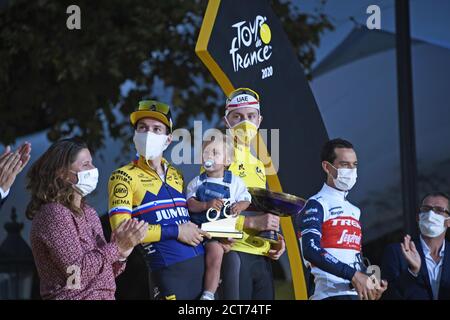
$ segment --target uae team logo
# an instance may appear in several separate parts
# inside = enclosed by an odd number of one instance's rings
[[[241,21],[232,25],[235,35],[232,40],[229,53],[230,53],[232,59],[234,73],[268,61],[272,55],[271,37],[272,37],[270,28],[266,17],[258,15],[253,21]],[[263,79],[271,76],[273,72],[272,66],[261,68]]]

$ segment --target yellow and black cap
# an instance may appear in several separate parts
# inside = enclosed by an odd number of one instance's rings
[[[171,113],[169,105],[159,102],[155,100],[143,100],[139,102],[138,110],[134,111],[130,116],[130,121],[134,127],[138,121],[143,118],[153,118],[160,121],[166,125],[172,134],[173,129],[173,125]]]

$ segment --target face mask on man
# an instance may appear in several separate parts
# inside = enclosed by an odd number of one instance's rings
[[[81,194],[84,198],[86,196],[95,190],[98,182],[99,175],[98,168],[82,171],[75,173],[77,175],[78,181],[74,186]]]
[[[445,221],[450,218],[445,218],[445,217],[431,210],[427,212],[423,212],[419,214],[419,229],[423,235],[432,238],[437,237],[446,231]]]
[[[225,119],[228,125],[231,130],[232,135],[236,137],[243,143],[248,145],[257,134],[258,132],[258,126],[257,126],[252,122],[248,120],[245,120],[238,123],[233,126],[230,126],[230,125],[227,118],[225,116]]]
[[[347,168],[335,168],[330,162],[330,164],[333,168],[337,170],[337,178],[331,177],[333,178],[333,182],[336,188],[343,191],[347,191],[351,190],[356,183],[357,177],[357,169],[355,168],[351,169]]]
[[[133,139],[137,152],[147,160],[153,160],[158,157],[162,155],[163,151],[168,147],[168,135],[160,135],[150,132],[138,132],[136,131]]]

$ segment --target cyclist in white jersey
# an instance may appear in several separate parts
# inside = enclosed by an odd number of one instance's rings
[[[361,256],[361,243],[362,237],[360,220],[360,209],[350,203],[347,199],[348,191],[356,184],[357,172],[357,158],[353,146],[350,142],[340,139],[334,139],[326,143],[322,151],[322,166],[327,175],[327,180],[320,191],[309,199],[297,218],[299,229],[299,238],[303,257],[307,266],[311,267],[311,272],[314,277],[315,289],[311,299],[332,299],[336,300],[379,299],[388,286],[384,281],[374,286],[372,281],[364,272]]]

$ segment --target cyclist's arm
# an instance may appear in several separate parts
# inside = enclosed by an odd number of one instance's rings
[[[112,230],[114,230],[124,221],[132,218],[133,188],[133,182],[131,177],[125,175],[120,171],[114,171],[111,176],[108,183],[109,205],[109,218]],[[155,242],[168,239],[177,239],[178,235],[178,225],[162,226],[157,224],[155,225],[149,225],[147,233],[142,242],[144,243]]]
[[[301,249],[304,257],[309,263],[322,270],[338,277],[346,279],[351,281],[356,271],[357,270],[342,262],[321,247],[322,229],[322,225],[324,217],[324,211],[322,206],[317,200],[309,200],[304,208],[299,215],[297,223],[299,224]]]

